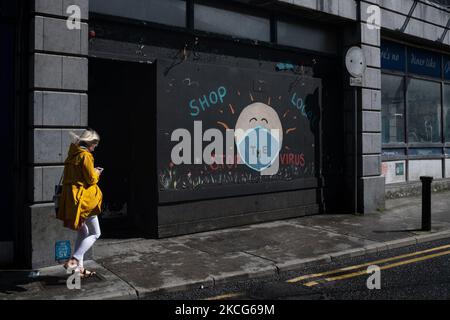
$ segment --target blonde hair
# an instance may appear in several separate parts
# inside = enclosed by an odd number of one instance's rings
[[[77,145],[81,144],[79,143],[84,143],[89,145],[98,144],[100,141],[100,137],[97,132],[91,129],[87,129],[79,136],[73,132],[69,132],[69,133],[72,137],[74,141],[73,142]]]

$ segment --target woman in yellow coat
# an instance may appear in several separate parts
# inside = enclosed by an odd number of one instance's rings
[[[84,255],[101,235],[98,218],[97,216],[101,213],[102,193],[97,184],[103,169],[98,167],[94,168],[94,159],[92,154],[100,141],[99,135],[94,130],[85,130],[81,136],[71,133],[75,140],[70,146],[67,157],[65,161],[63,184],[59,207],[57,214],[57,218],[63,221],[64,227],[69,228],[78,232],[73,255],[64,265],[65,268],[78,269],[83,277],[88,277],[96,274],[85,269],[83,265]]]

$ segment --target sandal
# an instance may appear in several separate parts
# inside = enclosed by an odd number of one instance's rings
[[[73,257],[71,258],[63,265],[64,269],[72,269],[74,271],[78,266],[79,261],[75,258]]]
[[[96,275],[96,272],[94,271],[90,271],[85,268],[83,268],[82,271],[80,269],[80,274],[83,279],[92,277]]]

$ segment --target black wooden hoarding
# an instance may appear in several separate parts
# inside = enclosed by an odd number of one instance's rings
[[[278,70],[276,62],[272,72],[242,67],[186,62],[176,64],[166,60],[157,60],[157,172],[160,203],[165,203],[294,190],[318,187],[321,173],[320,151],[321,99],[321,80],[304,75],[299,67],[287,70]],[[279,168],[275,174],[265,175],[238,160],[240,154],[235,144],[232,159],[226,152],[226,130],[235,130],[238,119],[244,118],[255,103],[259,105],[254,118],[250,121],[277,122],[281,135],[278,158]],[[213,153],[216,159],[222,159],[223,164],[206,164],[204,159],[195,158],[195,142],[200,143],[202,152],[210,145],[211,141],[203,141],[202,136],[209,129],[219,129],[223,134],[223,146],[222,154]],[[191,164],[173,164],[172,150],[184,139],[178,137],[172,141],[172,135],[176,129],[183,129],[190,132]],[[194,133],[194,122],[201,123],[201,135]]]

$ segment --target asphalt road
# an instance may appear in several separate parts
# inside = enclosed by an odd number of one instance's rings
[[[293,272],[287,272],[271,277],[232,282],[211,288],[193,290],[155,296],[149,299],[158,299],[171,300],[175,299],[190,300],[323,300],[370,300],[387,299],[392,300],[427,299],[450,299],[450,239],[446,239],[429,243],[391,250],[376,254],[372,254],[361,257],[344,259],[322,265],[306,268]],[[374,273],[368,274],[367,269],[371,264],[380,267],[379,280],[379,289],[368,289],[367,282],[372,275],[370,283],[377,284]],[[339,270],[343,268],[350,268],[345,270]]]

